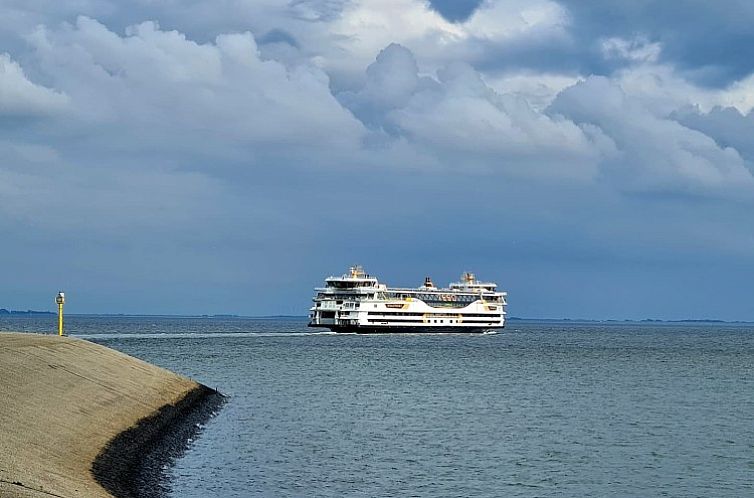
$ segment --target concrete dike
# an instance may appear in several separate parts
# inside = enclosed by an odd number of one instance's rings
[[[183,452],[187,441],[223,402],[224,397],[215,391],[184,377],[106,347],[75,338],[22,333],[0,333],[0,498],[53,497],[157,497],[164,494],[163,467]]]

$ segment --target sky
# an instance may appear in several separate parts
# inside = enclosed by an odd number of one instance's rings
[[[754,56],[754,3],[737,0],[638,0],[162,0],[0,0],[0,308],[53,310],[56,291],[65,290],[70,313],[306,315],[315,285],[357,263],[389,285],[419,286],[427,274],[443,285],[468,270],[508,291],[510,316],[549,318],[754,320]]]

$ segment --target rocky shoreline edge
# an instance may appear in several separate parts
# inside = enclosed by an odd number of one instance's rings
[[[216,390],[200,384],[199,386],[187,392],[184,397],[174,404],[166,405],[113,438],[97,456],[92,465],[91,472],[97,482],[116,498],[163,498],[170,492],[168,470],[186,450],[190,442],[196,438],[209,420],[215,416],[229,398]]]

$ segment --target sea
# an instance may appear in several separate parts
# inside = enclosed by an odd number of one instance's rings
[[[65,321],[68,333],[121,351],[191,377],[230,396],[227,404],[205,427],[174,466],[166,470],[172,497],[390,497],[394,496],[441,497],[603,497],[607,496],[724,497],[754,496],[754,325],[511,321],[501,333],[485,335],[340,335],[308,329],[304,319],[286,319],[71,316]],[[0,330],[55,331],[55,317],[5,317],[0,317]]]

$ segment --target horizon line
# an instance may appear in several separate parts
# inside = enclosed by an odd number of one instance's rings
[[[630,323],[705,323],[754,324],[754,320],[728,320],[709,318],[696,319],[692,318],[676,319],[662,319],[646,318],[640,319],[616,318],[546,318],[509,316],[505,321],[557,322],[592,322],[603,323],[607,322]],[[164,313],[160,314],[144,313],[66,313],[66,316],[132,317],[177,318],[230,318],[253,319],[272,319],[277,318],[300,319],[306,319],[309,315],[287,314],[255,315],[247,315],[228,313],[204,314],[178,314]],[[47,310],[11,310],[0,307],[8,313],[0,313],[0,316],[6,316],[56,315],[56,312]]]

